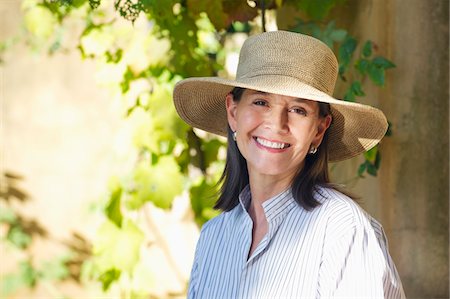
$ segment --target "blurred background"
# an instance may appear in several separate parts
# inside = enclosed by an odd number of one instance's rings
[[[389,249],[398,269],[408,298],[449,298],[449,292],[449,20],[449,0],[260,0],[256,1],[202,0],[133,1],[127,0],[0,0],[0,97],[1,101],[0,216],[0,298],[184,298],[200,225],[218,213],[212,209],[216,184],[224,165],[225,140],[187,126],[176,116],[171,97],[174,84],[182,78],[194,76],[234,76],[240,46],[250,34],[281,29],[305,33],[319,38],[333,49],[340,63],[339,76],[334,96],[382,108],[390,123],[390,129],[380,145],[365,154],[343,163],[331,165],[333,179],[361,197],[359,204],[382,223],[389,240]]]

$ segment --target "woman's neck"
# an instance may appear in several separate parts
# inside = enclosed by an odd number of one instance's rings
[[[249,174],[249,182],[251,195],[252,199],[252,203],[255,203],[260,205],[267,200],[280,193],[286,190],[292,183],[292,176],[282,177],[277,177],[261,175],[255,175]]]
[[[266,221],[266,216],[262,205],[265,201],[286,190],[290,186],[292,182],[292,178],[290,176],[282,177],[278,177],[255,174],[249,173],[249,181],[251,196],[251,201],[249,209],[249,214],[253,221],[254,225],[264,224]]]

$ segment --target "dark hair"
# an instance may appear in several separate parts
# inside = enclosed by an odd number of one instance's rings
[[[330,187],[338,190],[342,192],[338,187],[330,183],[328,167],[328,131],[326,131],[321,144],[317,151],[314,155],[308,154],[305,159],[304,167],[295,176],[291,187],[293,196],[297,203],[305,209],[309,211],[320,204],[314,197],[314,194],[317,190],[318,186]],[[239,151],[236,142],[234,142],[231,129],[228,126],[228,142],[226,162],[224,170],[219,183],[222,183],[219,193],[219,197],[214,208],[225,211],[229,211],[235,207],[239,202],[238,197],[240,193],[249,182],[249,177],[246,160]],[[329,103],[318,102],[319,106],[319,116],[324,117],[332,113]],[[235,87],[231,92],[234,101],[239,102],[245,89],[244,88]],[[343,192],[348,195],[347,192]]]

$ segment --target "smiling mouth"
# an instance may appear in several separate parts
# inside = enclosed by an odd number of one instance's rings
[[[257,141],[256,142],[265,147],[275,149],[283,149],[287,148],[291,146],[289,143],[273,142],[259,137],[255,137],[253,138]]]

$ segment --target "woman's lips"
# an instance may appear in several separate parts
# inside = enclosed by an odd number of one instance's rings
[[[262,146],[265,148],[276,150],[282,150],[287,148],[291,146],[289,143],[286,143],[278,141],[272,141],[259,137],[254,137],[254,139],[258,145]]]

